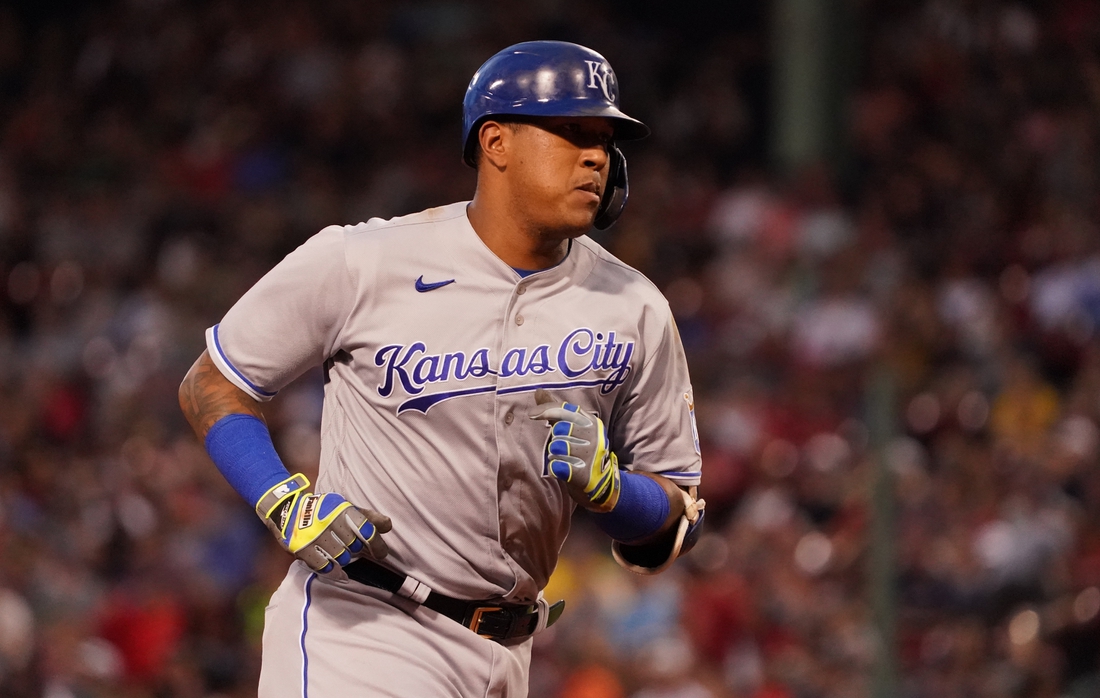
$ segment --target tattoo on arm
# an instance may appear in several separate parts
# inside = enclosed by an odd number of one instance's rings
[[[186,375],[179,389],[179,404],[187,420],[200,440],[204,440],[207,432],[219,419],[230,414],[250,414],[264,421],[260,404],[225,378],[210,357],[208,352],[204,351]]]

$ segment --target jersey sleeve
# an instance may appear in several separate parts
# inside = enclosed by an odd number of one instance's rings
[[[612,447],[621,462],[634,470],[659,474],[683,486],[699,485],[701,475],[701,458],[694,412],[694,401],[684,350],[672,316],[669,312],[655,349],[647,354],[644,363],[630,384],[630,389],[612,424]]]
[[[269,401],[280,389],[309,368],[323,362],[338,350],[340,336],[355,300],[355,287],[346,262],[344,228],[331,225],[311,238],[276,265],[237,301],[220,322],[207,330],[206,337],[208,352],[225,377],[256,400]]]

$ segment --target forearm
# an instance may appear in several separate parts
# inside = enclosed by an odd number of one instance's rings
[[[228,381],[205,350],[186,375],[179,389],[179,403],[187,419],[218,469],[235,491],[251,505],[282,546],[316,571],[346,579],[340,568],[351,562],[353,555],[366,555],[375,559],[383,559],[389,550],[379,534],[390,530],[391,524],[388,518],[376,512],[355,507],[337,493],[308,494],[309,480],[302,474],[290,475],[276,452],[258,402]]]
[[[684,512],[684,500],[679,487],[670,480],[660,475],[649,473],[639,472],[638,474],[646,477],[660,484],[669,504],[669,513],[659,529],[652,534],[652,538],[660,538],[664,533],[674,530]]]
[[[230,484],[249,504],[256,506],[266,491],[291,476],[277,455],[258,402],[228,381],[205,350],[186,375],[180,387],[179,398],[181,409],[218,469]]]
[[[643,545],[660,540],[674,530],[684,512],[683,497],[677,486],[668,479],[659,475],[645,472],[623,472],[620,499],[614,510],[608,513],[594,515],[597,525],[614,539],[637,545]]]
[[[682,490],[666,480],[662,485],[662,492],[677,493],[681,506],[673,508],[661,529],[649,536],[635,540],[613,539],[612,551],[616,561],[626,569],[639,574],[656,574],[667,568],[676,558],[692,549],[699,537],[702,526],[705,502],[697,497],[697,489],[692,487]],[[674,511],[682,512],[674,519]],[[671,519],[674,523],[669,525]]]
[[[234,385],[224,377],[205,349],[185,376],[179,389],[178,396],[181,409],[200,441],[204,441],[211,427],[224,417],[233,414],[241,414],[250,415],[266,423],[259,403]]]

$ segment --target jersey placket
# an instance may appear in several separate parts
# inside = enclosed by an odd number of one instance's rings
[[[522,378],[506,360],[510,348],[527,346],[524,335],[531,334],[523,331],[527,318],[523,315],[529,305],[523,302],[531,280],[525,279],[516,285],[511,293],[501,327],[500,342],[496,354],[500,359],[497,369],[497,391],[494,397],[494,418],[498,459],[497,472],[500,543],[509,565],[516,574],[516,585],[511,592],[517,590],[529,576],[516,560],[522,553],[523,542],[521,532],[524,522],[514,500],[517,494],[517,480],[521,479],[522,456],[511,447],[514,442],[511,431],[522,427],[515,422],[525,418],[517,406],[517,395],[501,394],[501,389],[517,384]]]
[[[501,545],[517,574],[516,598],[534,597],[547,580],[561,543],[567,533],[572,505],[557,482],[542,476],[542,451],[548,431],[547,424],[531,421],[526,414],[535,404],[534,385],[552,382],[559,376],[553,370],[553,350],[545,351],[560,341],[556,331],[545,323],[540,312],[564,286],[562,278],[571,276],[575,260],[570,256],[558,267],[534,274],[517,283],[511,294],[501,326],[501,346],[495,419],[499,459],[498,476]]]

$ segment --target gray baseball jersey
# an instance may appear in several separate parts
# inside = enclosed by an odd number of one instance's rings
[[[518,603],[534,601],[552,573],[574,507],[561,482],[541,476],[547,424],[526,418],[537,388],[599,414],[607,423],[612,447],[624,467],[661,474],[682,485],[698,485],[701,469],[690,384],[682,348],[667,302],[650,282],[586,237],[575,239],[561,264],[523,278],[487,248],[467,221],[466,201],[399,218],[325,228],[274,267],[206,334],[209,352],[227,379],[256,399],[267,400],[307,368],[324,363],[326,378],[318,491],[337,491],[355,505],[377,510],[393,520],[386,563],[446,595],[468,599],[500,598]]]

